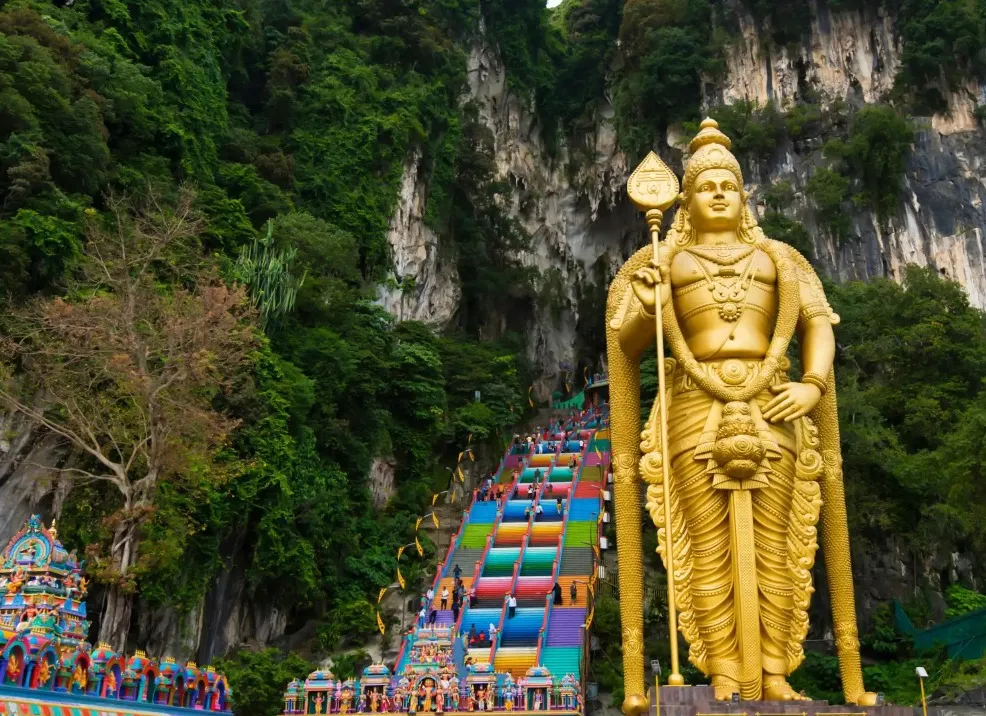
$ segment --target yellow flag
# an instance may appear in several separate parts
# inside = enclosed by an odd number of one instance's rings
[[[416,536],[415,538],[415,545],[418,552],[419,556],[423,556],[423,548],[418,538]]]
[[[475,461],[475,458],[474,453],[472,449],[467,450],[470,461]]]
[[[469,433],[467,437],[467,447],[470,443],[471,445],[472,434],[473,433]]]
[[[399,562],[405,549],[405,546],[402,546],[398,548],[397,557],[397,561]]]
[[[588,381],[587,370],[588,370],[587,365],[584,369],[584,381],[586,386],[588,385]]]
[[[590,629],[594,615],[594,592],[591,585],[587,585],[588,598],[587,601],[589,605],[589,612],[585,620],[586,629]]]
[[[514,409],[512,403],[508,403],[508,405],[510,412],[514,412]]]
[[[533,385],[532,384],[529,388],[529,402],[531,409],[535,406],[534,402],[532,398]]]
[[[465,452],[466,451],[460,451],[457,458],[457,463],[460,463]]]
[[[598,545],[594,544],[592,546],[595,556],[595,557],[598,562],[601,558],[600,553],[600,549]]]
[[[377,625],[379,630],[382,635],[385,631],[385,625],[383,621],[379,612],[378,611],[376,615]]]
[[[465,483],[464,482],[464,474],[460,466],[457,469],[457,474],[461,482]]]
[[[419,517],[416,522],[415,529],[416,533],[420,527],[422,520],[423,522],[424,517]]]
[[[433,508],[435,504],[436,504],[437,500],[441,493],[435,493],[433,496],[432,503]]]
[[[398,566],[397,571],[397,580],[402,590],[406,587],[406,583],[404,578]]]
[[[433,522],[437,530],[439,527],[439,521],[436,513],[433,511],[431,514]]]
[[[378,604],[381,602],[388,589],[387,587],[383,587],[380,591],[378,597]]]

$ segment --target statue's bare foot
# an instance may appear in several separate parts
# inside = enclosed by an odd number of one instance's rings
[[[794,690],[788,683],[784,677],[775,675],[765,675],[763,685],[763,699],[769,701],[797,701],[810,700],[808,697]]]
[[[714,675],[711,680],[715,693],[716,700],[730,701],[734,693],[740,693],[739,683],[736,681],[727,677],[719,675]]]
[[[864,692],[856,699],[855,703],[860,706],[873,706],[877,704],[878,697],[876,693],[872,692]]]

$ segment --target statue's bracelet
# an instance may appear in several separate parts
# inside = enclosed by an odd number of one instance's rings
[[[821,395],[825,395],[827,388],[827,384],[826,380],[817,374],[810,372],[805,372],[802,377],[801,382],[813,385],[820,390]]]

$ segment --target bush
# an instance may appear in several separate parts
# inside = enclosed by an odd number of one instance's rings
[[[840,160],[846,174],[856,180],[860,186],[857,201],[868,204],[882,220],[892,214],[896,208],[903,181],[907,155],[915,134],[906,119],[899,115],[895,109],[887,105],[871,105],[863,108],[851,119],[848,140],[832,140],[826,143],[824,150],[826,155]]]
[[[827,167],[822,167],[813,174],[806,187],[807,193],[818,209],[816,213],[820,223],[840,241],[846,236],[850,227],[849,217],[843,209],[848,196],[849,186],[849,180],[837,172]]]
[[[947,607],[945,615],[947,619],[958,617],[971,612],[986,608],[986,596],[980,593],[963,587],[957,584],[950,585],[946,592]]]
[[[315,669],[315,665],[295,653],[285,653],[273,647],[260,651],[242,650],[216,662],[216,668],[227,676],[233,694],[234,708],[237,716],[275,716],[281,713],[283,706],[282,696],[286,685],[293,679],[303,680]]]
[[[316,640],[317,648],[325,652],[330,652],[351,644],[359,643],[365,640],[377,631],[375,607],[365,598],[342,604],[328,613],[323,623],[318,626]]]

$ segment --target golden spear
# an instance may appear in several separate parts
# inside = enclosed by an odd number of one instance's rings
[[[671,510],[670,477],[670,466],[666,453],[668,442],[667,404],[661,293],[662,286],[659,282],[655,287],[656,362],[657,366],[660,433],[660,445],[664,496],[665,528],[664,556],[666,565],[668,586],[668,614],[670,637],[670,673],[668,683],[672,685],[684,685],[684,680],[679,671],[675,582],[673,552],[673,530]],[[627,188],[628,196],[638,208],[644,212],[648,224],[653,251],[653,261],[655,266],[659,265],[660,231],[664,212],[674,204],[679,194],[679,184],[676,176],[652,150],[629,177]]]

